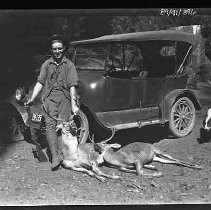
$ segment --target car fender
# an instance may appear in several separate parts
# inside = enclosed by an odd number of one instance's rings
[[[29,127],[28,123],[27,125],[28,116],[29,118],[28,113],[25,107],[20,105],[14,100],[7,100],[0,102],[0,107],[3,107],[1,108],[11,110],[17,115],[19,115],[18,118],[21,122],[22,123],[26,126]],[[0,110],[1,112],[2,110],[2,109]]]
[[[170,92],[165,96],[163,101],[160,104],[160,105],[162,112],[162,118],[164,121],[168,121],[169,120],[170,112],[171,108],[178,98],[184,97],[188,97],[193,103],[197,111],[202,109],[202,107],[194,91],[190,89],[177,89]]]
[[[110,128],[103,124],[97,116],[93,109],[88,105],[86,103],[82,102],[81,104],[80,102],[80,109],[83,111],[87,118],[90,125],[90,128],[99,126],[105,130],[110,130]]]

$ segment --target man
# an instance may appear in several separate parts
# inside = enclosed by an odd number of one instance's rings
[[[42,106],[45,119],[46,127],[46,135],[51,153],[52,157],[52,172],[58,169],[60,165],[61,161],[61,157],[59,157],[59,149],[57,136],[56,129],[57,122],[56,118],[60,117],[64,120],[69,120],[71,112],[76,116],[79,110],[77,105],[77,101],[76,88],[78,81],[76,69],[74,65],[65,55],[65,41],[61,36],[57,35],[53,35],[50,42],[51,46],[52,57],[45,61],[41,67],[40,73],[38,77],[37,82],[33,90],[31,97],[27,102],[26,105],[32,104],[39,93],[43,88],[42,97]]]

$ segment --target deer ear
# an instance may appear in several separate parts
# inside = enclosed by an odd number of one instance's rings
[[[120,144],[116,143],[115,144],[111,144],[110,147],[113,148],[120,148],[122,146]]]
[[[56,132],[58,132],[61,128],[62,127],[56,126]]]
[[[101,148],[98,144],[94,144],[94,150],[97,152],[102,153],[103,149],[104,148]]]
[[[69,121],[73,121],[74,119],[74,115],[70,115]]]
[[[62,130],[63,125],[64,124],[60,123],[56,126],[56,132],[60,130],[61,128]]]

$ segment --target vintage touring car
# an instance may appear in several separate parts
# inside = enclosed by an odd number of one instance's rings
[[[195,79],[194,75],[203,65],[203,54],[199,52],[202,41],[202,36],[184,32],[169,30],[164,30],[160,31],[151,31],[112,35],[108,35],[93,39],[71,42],[69,51],[71,55],[71,60],[76,64],[79,80],[78,91],[80,107],[81,111],[76,120],[79,128],[79,140],[81,144],[87,141],[90,130],[96,132],[93,125],[97,123],[103,128],[108,129],[114,128],[117,130],[139,127],[152,124],[160,124],[167,125],[172,133],[176,137],[182,137],[188,135],[192,130],[194,126],[196,117],[196,111],[202,108],[194,92]],[[21,104],[25,99],[27,94],[31,94],[34,83],[28,91],[21,87],[17,89],[13,100],[13,104],[18,111],[14,114],[14,118],[19,126],[27,128],[33,126],[39,129],[43,130],[44,123],[40,107],[41,105],[40,96],[27,112],[26,108]],[[21,113],[18,118],[17,113]],[[7,119],[6,115],[3,119]]]

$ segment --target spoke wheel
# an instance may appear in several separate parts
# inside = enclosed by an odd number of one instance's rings
[[[89,135],[89,123],[87,118],[83,111],[80,110],[78,115],[75,118],[75,122],[78,130],[77,133],[79,144],[83,144],[86,143],[87,140]]]
[[[189,98],[185,97],[181,97],[183,98],[178,99],[172,107],[171,109],[170,116],[169,127],[174,136],[179,137],[183,137],[189,134],[192,130],[195,124],[195,117],[196,119],[195,112],[195,108],[192,102]]]

